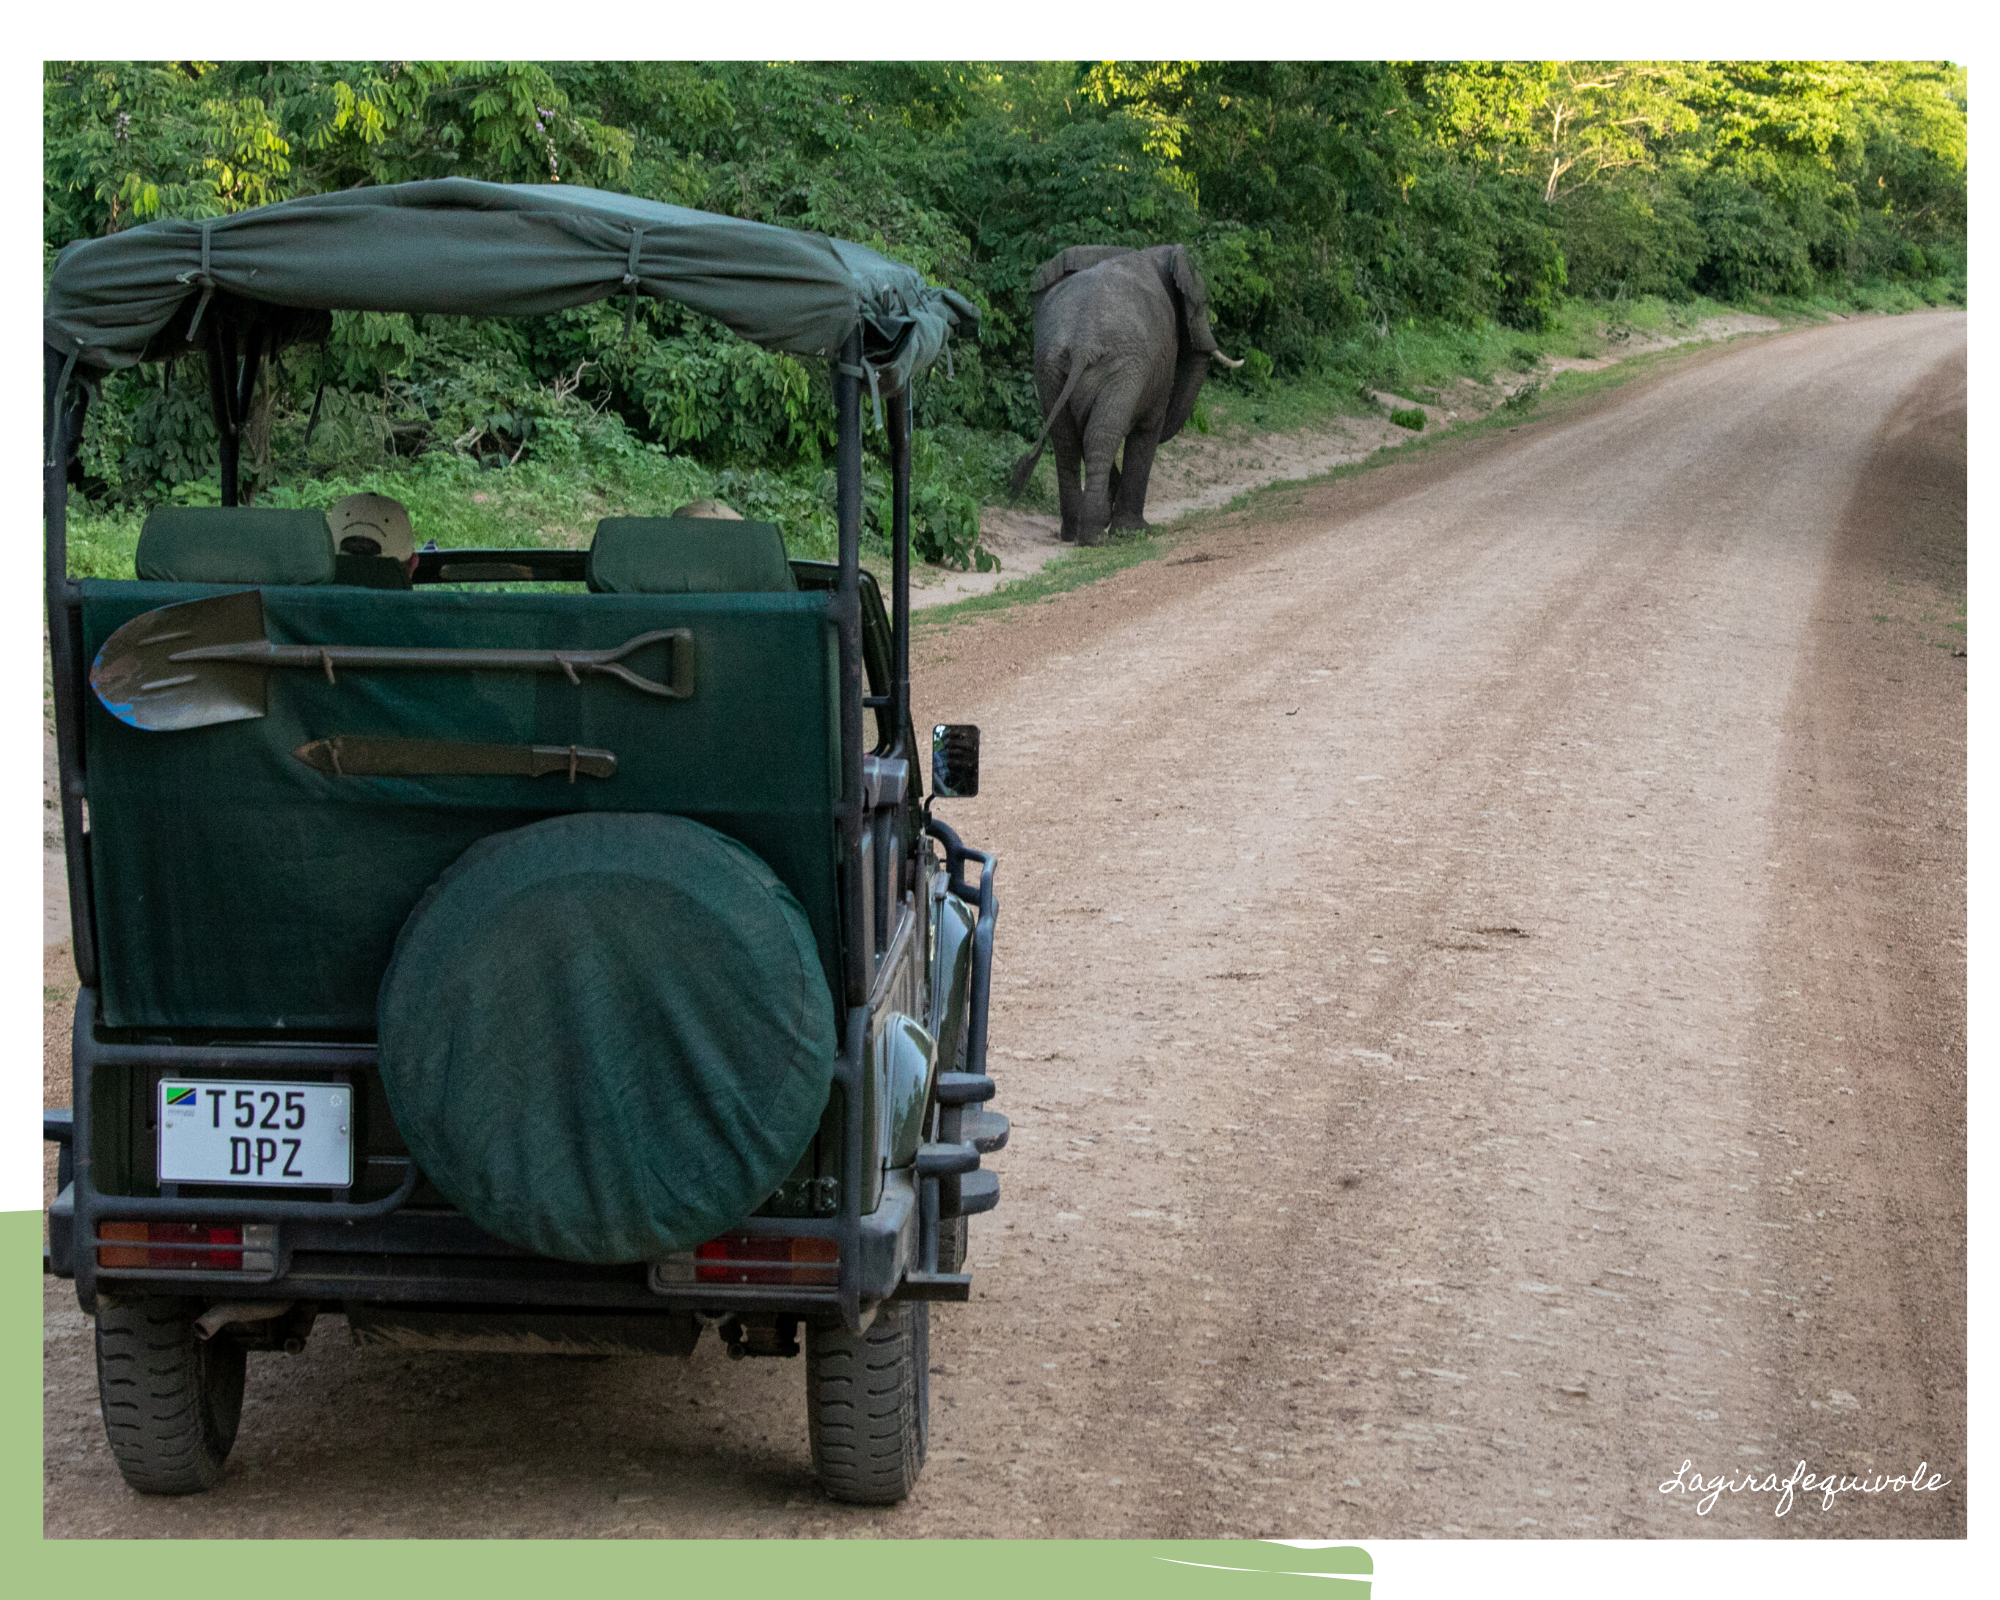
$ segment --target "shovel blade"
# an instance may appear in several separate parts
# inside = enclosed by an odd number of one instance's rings
[[[260,642],[267,639],[260,592],[254,589],[162,607],[132,619],[106,639],[91,667],[90,685],[103,707],[119,721],[142,731],[178,731],[264,717],[267,708],[265,671],[258,667],[226,662],[173,662],[173,654],[205,645]]]

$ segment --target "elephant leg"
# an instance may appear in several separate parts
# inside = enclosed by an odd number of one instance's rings
[[[1083,493],[1080,480],[1083,457],[1082,440],[1069,418],[1059,418],[1051,431],[1062,524],[1061,537],[1064,542],[1077,542],[1080,523]]]
[[[1115,424],[1100,424],[1094,419],[1084,435],[1084,482],[1078,532],[1079,542],[1086,545],[1101,545],[1110,522],[1113,486],[1121,476],[1115,464],[1115,457],[1123,437],[1123,429]]]
[[[1123,472],[1115,477],[1109,526],[1114,531],[1145,529],[1144,508],[1151,468],[1157,447],[1157,436],[1150,430],[1136,431],[1126,439],[1123,454]]]

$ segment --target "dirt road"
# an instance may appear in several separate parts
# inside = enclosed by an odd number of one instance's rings
[[[711,1340],[690,1364],[359,1354],[331,1320],[301,1357],[258,1356],[227,1484],[198,1501],[143,1501],[121,1488],[95,1420],[87,1325],[60,1288],[49,1294],[47,1524],[50,1534],[1731,1535],[1953,1536],[1965,1531],[1964,752],[1964,317],[1945,314],[1851,323],[1716,352],[1580,410],[1267,501],[1088,591],[928,636],[919,647],[920,712],[984,725],[984,797],[943,809],[1003,860],[995,1068],[1013,1125],[999,1212],[975,1224],[976,1299],[935,1321],[931,1461],[915,1498],[891,1512],[850,1511],[819,1499],[807,1467],[798,1363],[725,1361]],[[1658,1487],[1690,1459],[1701,1476],[1934,1470],[1948,1485],[1774,1509],[1775,1493],[1726,1493],[1709,1514]]]

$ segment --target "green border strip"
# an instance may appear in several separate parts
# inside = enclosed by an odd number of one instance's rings
[[[41,1270],[43,1214],[39,1211],[0,1212],[0,1271],[18,1287],[0,1302],[0,1480],[5,1507],[0,1507],[0,1546],[20,1553],[31,1541],[39,1546],[42,1535],[43,1473],[42,1337],[43,1309]]]

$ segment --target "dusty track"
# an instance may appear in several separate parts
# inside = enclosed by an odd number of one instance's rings
[[[224,1489],[197,1501],[144,1502],[121,1488],[94,1419],[87,1325],[60,1287],[49,1294],[47,1530],[52,1534],[633,1534],[1958,1535],[1964,1525],[1964,668],[1945,629],[1964,568],[1964,317],[1937,315],[1847,324],[1717,353],[1583,410],[1285,497],[1089,591],[930,636],[920,651],[920,709],[984,725],[986,798],[946,809],[1004,861],[996,1073],[1017,1133],[1002,1157],[1003,1209],[975,1226],[976,1299],[936,1321],[931,1466],[906,1507],[862,1514],[821,1501],[808,1476],[797,1364],[724,1362],[711,1341],[689,1365],[358,1355],[331,1320],[301,1358],[254,1357],[242,1438]],[[1655,1487],[1690,1457],[1701,1472],[1936,1468],[1950,1488],[1772,1512],[1774,1495],[1727,1497],[1707,1518]]]

